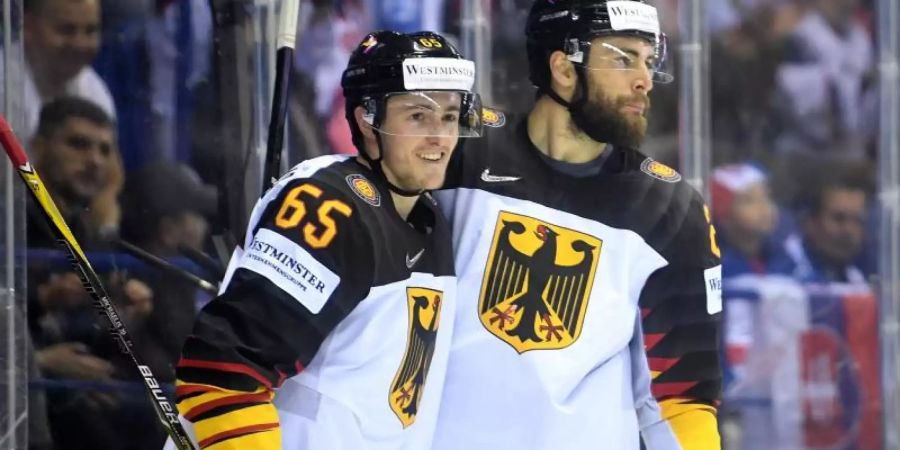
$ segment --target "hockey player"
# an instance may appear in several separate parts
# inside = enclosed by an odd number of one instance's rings
[[[719,252],[703,199],[674,170],[635,151],[645,132],[649,93],[656,82],[672,81],[664,66],[665,40],[660,32],[656,9],[642,1],[572,0],[536,0],[525,26],[531,78],[540,94],[527,118],[485,115],[485,125],[498,127],[451,161],[448,190],[437,195],[451,223],[459,285],[457,314],[434,450],[480,449],[503,450],[638,450],[642,443],[648,450],[719,449],[716,410],[721,385],[716,339],[721,307]]]
[[[433,434],[454,317],[455,279],[448,226],[427,191],[442,186],[447,164],[460,138],[480,135],[480,105],[472,91],[475,63],[464,59],[441,35],[425,32],[406,34],[385,31],[369,34],[354,51],[342,79],[348,117],[359,157],[327,156],[309,160],[291,169],[258,203],[252,213],[242,255],[235,258],[226,290],[201,311],[177,368],[178,412],[191,423],[201,449],[428,449]]]

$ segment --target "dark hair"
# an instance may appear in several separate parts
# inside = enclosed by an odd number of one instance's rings
[[[870,165],[859,161],[849,161],[843,157],[827,161],[820,164],[811,171],[813,175],[807,184],[807,188],[801,195],[801,211],[809,215],[817,215],[822,209],[827,195],[834,190],[859,191],[863,193],[867,199],[871,196],[874,186],[874,174]]]
[[[51,136],[68,118],[73,117],[85,119],[101,126],[112,127],[113,123],[109,115],[99,106],[95,103],[85,99],[77,97],[62,97],[51,102],[43,106],[40,115],[40,119],[37,131],[37,135],[45,137]]]
[[[23,10],[25,13],[36,14],[40,14],[46,6],[51,0],[24,0],[23,5]]]

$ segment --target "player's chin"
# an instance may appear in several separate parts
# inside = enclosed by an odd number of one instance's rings
[[[622,117],[632,128],[646,128],[647,124],[647,119],[645,115],[641,112],[642,113],[631,111],[622,113]]]
[[[438,190],[443,186],[445,179],[443,175],[438,178],[432,178],[427,181],[423,183],[422,189],[428,191]]]
[[[416,178],[420,189],[423,190],[433,190],[441,188],[444,185],[446,165],[442,170],[429,170],[420,172]]]

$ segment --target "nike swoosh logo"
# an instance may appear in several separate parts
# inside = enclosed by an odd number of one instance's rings
[[[488,168],[483,171],[481,175],[481,180],[488,182],[509,182],[516,181],[521,179],[521,177],[511,176],[499,176],[490,174],[490,169]]]
[[[424,253],[425,249],[423,248],[411,258],[410,257],[408,253],[407,252],[406,259],[406,264],[407,268],[411,269],[419,260]]]

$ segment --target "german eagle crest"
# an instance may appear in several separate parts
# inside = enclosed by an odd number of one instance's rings
[[[602,243],[600,239],[583,233],[529,217],[501,211],[499,215],[481,289],[479,308],[481,322],[490,332],[513,347],[520,353],[531,350],[564,348],[576,341],[580,335],[593,283]]]
[[[432,289],[409,287],[407,291],[407,303],[409,314],[409,321],[407,347],[399,368],[391,385],[389,396],[389,402],[392,409],[405,428],[414,422],[422,396],[435,348],[437,331],[439,326],[443,293]]]

